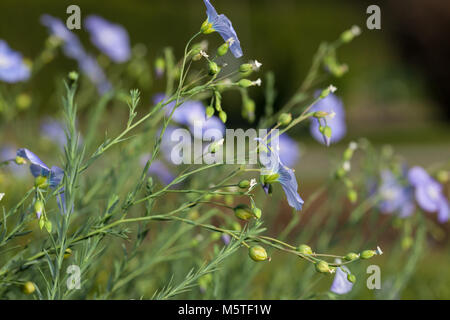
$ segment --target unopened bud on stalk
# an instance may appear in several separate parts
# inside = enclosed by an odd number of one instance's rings
[[[69,258],[72,254],[72,250],[69,248],[68,247],[65,251],[64,256],[63,255],[64,259],[65,259]]]
[[[240,219],[246,221],[250,220],[254,215],[253,214],[252,210],[246,205],[239,205],[234,208],[235,216]]]
[[[247,189],[250,185],[250,181],[248,180],[244,180],[240,181],[238,185],[239,187],[239,188],[243,189]]]
[[[44,204],[41,200],[37,200],[34,205],[34,210],[36,214],[38,219],[40,219],[42,213],[44,208]]]
[[[238,83],[239,86],[243,88],[247,88],[253,86],[261,86],[262,81],[260,80],[262,79],[255,80],[257,81],[253,81],[246,79],[241,79]]]
[[[347,276],[347,280],[352,283],[355,283],[356,281],[356,276],[352,274],[348,274]]]
[[[329,264],[325,261],[321,260],[318,262],[316,262],[315,267],[316,271],[320,273],[332,273],[332,271],[329,266]]]
[[[213,76],[214,75],[218,74],[220,70],[220,67],[217,65],[218,64],[212,61],[210,61],[209,64],[209,74]]]
[[[281,125],[285,126],[289,124],[292,120],[292,115],[289,113],[282,113],[279,117],[278,121]]]
[[[303,254],[313,254],[313,252],[310,246],[309,246],[305,244],[300,244],[302,245],[298,246],[297,251]]]
[[[257,246],[252,246],[249,250],[249,255],[251,259],[257,262],[264,261],[268,259],[268,256],[266,251],[262,246],[256,245]]]
[[[255,206],[252,210],[252,212],[254,216],[256,219],[260,219],[262,215],[262,210],[256,207]]]
[[[217,53],[218,56],[224,56],[228,51],[230,46],[231,46],[234,41],[234,39],[232,38],[230,38],[223,44],[218,48]]]
[[[352,26],[352,28],[343,32],[341,35],[341,40],[345,43],[347,43],[351,41],[357,36],[361,34],[361,30],[358,26],[354,25],[356,26]]]
[[[333,93],[338,89],[332,85],[330,85],[330,86],[322,91],[320,95],[320,99],[322,99],[326,97],[331,93]]]
[[[360,257],[362,259],[369,259],[373,257],[375,254],[376,256],[376,251],[374,250],[363,250],[365,251],[361,252]]]
[[[227,119],[227,115],[225,111],[221,110],[219,113],[219,117],[223,123],[226,123]]]
[[[355,260],[359,258],[359,255],[355,253],[351,252],[349,253],[343,258],[347,261],[351,261]]]
[[[352,189],[348,191],[347,196],[350,202],[352,203],[356,203],[356,202],[358,198],[358,196],[357,192],[353,189]]]
[[[22,291],[23,293],[28,295],[31,294],[35,291],[35,287],[34,284],[30,281],[28,281],[24,283],[22,287]]]
[[[214,115],[215,111],[215,109],[213,107],[209,106],[206,109],[206,115],[208,119],[212,117]]]

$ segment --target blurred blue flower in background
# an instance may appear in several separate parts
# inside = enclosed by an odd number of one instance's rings
[[[59,121],[50,117],[47,117],[42,121],[41,126],[41,133],[43,137],[55,143],[62,148],[66,145],[67,140],[63,124]]]
[[[129,36],[125,28],[120,25],[112,23],[96,15],[91,15],[85,18],[85,28],[91,33],[91,40],[93,44],[113,61],[119,63],[128,61],[131,54]]]
[[[418,204],[422,209],[428,212],[438,212],[438,220],[443,223],[449,220],[449,204],[443,193],[442,186],[427,173],[426,170],[417,166],[410,169],[408,173],[408,180],[415,189],[415,197]]]
[[[310,128],[310,132],[314,139],[323,144],[328,145],[331,143],[335,143],[341,140],[345,136],[346,132],[345,112],[343,104],[341,100],[337,96],[332,93],[331,92],[328,96],[322,99],[313,105],[310,110],[312,112],[316,112],[321,111],[329,113],[330,115],[325,117],[326,123],[331,129],[332,134],[329,140],[321,133],[319,129],[321,125],[324,125],[324,123],[320,123],[318,119],[312,117]],[[317,97],[320,93],[320,91],[316,93]],[[325,122],[323,118],[320,122]]]
[[[345,294],[351,291],[353,286],[353,283],[348,280],[347,277],[347,273],[343,271],[340,267],[337,267],[334,279],[330,289],[330,291],[340,295]],[[346,266],[342,266],[345,270],[349,272],[348,268]]]
[[[154,160],[151,164],[148,170],[148,174],[151,175],[155,175],[161,182],[162,183],[166,185],[170,184],[175,178],[175,177],[163,162],[159,160]],[[150,154],[146,154],[141,156],[140,162],[142,167],[144,167],[149,159],[151,158]]]
[[[14,83],[23,81],[27,80],[30,76],[30,68],[24,63],[22,55],[18,52],[12,50],[5,41],[0,39],[0,80],[10,83]]]
[[[405,186],[400,183],[395,175],[389,170],[383,170],[381,173],[381,184],[379,188],[379,193],[381,200],[379,207],[381,212],[389,214],[391,213],[398,212],[400,217],[407,217],[411,215],[414,211],[415,207],[413,199],[413,191],[410,186]]]
[[[202,26],[202,31],[205,33],[210,33],[216,31],[221,35],[225,42],[229,42],[231,51],[236,58],[240,58],[243,54],[240,44],[240,42],[230,20],[226,16],[222,14],[218,15],[215,9],[212,5],[209,0],[204,0],[207,10],[207,23]]]
[[[63,50],[64,54],[68,57],[76,60],[81,59],[85,56],[85,51],[79,39],[75,34],[71,32],[61,20],[49,15],[45,14],[41,17],[41,23],[48,28],[51,34],[56,37],[63,41]]]
[[[64,54],[68,57],[76,60],[80,69],[97,87],[99,93],[103,94],[111,90],[112,86],[107,79],[102,69],[95,58],[87,53],[86,52],[79,39],[75,34],[68,30],[65,24],[61,20],[48,15],[42,15],[41,20],[42,24],[48,28],[51,34],[59,38],[64,41],[63,50]]]
[[[273,149],[275,147],[279,154],[280,159],[284,165],[291,168],[295,166],[298,162],[301,156],[300,149],[296,141],[290,137],[286,133],[279,135],[278,139],[279,147],[270,145]]]

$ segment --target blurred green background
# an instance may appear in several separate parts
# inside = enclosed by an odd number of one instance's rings
[[[275,73],[277,93],[276,106],[282,106],[297,88],[305,76],[320,42],[335,40],[342,31],[356,24],[361,27],[363,34],[353,42],[339,50],[338,57],[340,61],[349,65],[349,73],[333,82],[339,89],[338,93],[346,105],[348,134],[344,140],[327,151],[311,139],[306,128],[299,128],[292,133],[302,146],[302,156],[299,167],[303,168],[301,188],[307,195],[311,186],[316,186],[323,180],[330,153],[339,156],[349,141],[364,136],[377,146],[389,144],[411,164],[425,166],[450,160],[449,89],[448,34],[444,32],[450,20],[450,3],[443,1],[380,1],[382,20],[382,30],[370,30],[366,29],[366,6],[374,3],[366,1],[286,0],[215,0],[215,8],[231,17],[244,51],[243,62],[254,58],[263,63],[263,71],[271,70]],[[143,43],[147,46],[149,63],[162,54],[163,47],[171,46],[179,57],[186,42],[206,17],[202,0],[167,1],[129,0],[92,1],[38,0],[0,0],[0,39],[6,40],[12,48],[23,53],[25,57],[35,57],[41,52],[48,32],[39,22],[39,17],[45,12],[65,20],[67,5],[74,4],[80,5],[82,15],[97,14],[111,21],[122,24],[128,31],[133,45]],[[447,223],[445,237],[439,242],[432,242],[428,256],[420,262],[414,281],[410,282],[403,298],[450,298],[450,262]],[[41,95],[33,108],[43,114],[54,114],[58,112],[60,97],[55,95],[55,86],[68,71],[76,67],[76,63],[59,55],[33,82],[33,91],[38,87]],[[1,129],[0,144],[9,139],[21,142],[21,137],[34,135],[38,127],[20,125],[25,113]],[[249,126],[241,119],[239,97],[231,94],[226,96],[224,101],[230,121],[236,127]],[[154,82],[151,88],[142,88],[145,104],[150,104],[151,95],[163,89],[164,83]],[[87,33],[83,30],[76,31],[89,51],[98,52],[89,42]],[[264,105],[262,91],[254,90],[252,94],[259,107]],[[210,49],[221,43],[219,36],[214,36]],[[117,124],[122,120],[117,114]]]

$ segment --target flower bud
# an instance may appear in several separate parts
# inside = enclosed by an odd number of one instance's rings
[[[230,47],[229,42],[226,42],[220,46],[217,51],[217,55],[219,56],[223,56],[228,52],[229,48]]]
[[[278,121],[280,124],[285,126],[289,124],[292,120],[292,115],[289,113],[282,113],[279,117]]]
[[[253,213],[249,207],[245,205],[239,205],[234,208],[235,216],[240,219],[246,221],[250,220],[253,216]]]
[[[347,43],[353,40],[356,36],[360,35],[361,31],[359,27],[355,25],[356,26],[352,26],[352,28],[343,32],[341,35],[341,41],[344,41],[342,42]]]
[[[164,73],[165,67],[165,62],[164,58],[160,57],[156,59],[155,64],[155,70],[157,77],[161,77]]]
[[[352,283],[355,283],[356,281],[356,276],[352,274],[348,274],[347,276],[347,280]]]
[[[245,63],[247,64],[243,64],[239,67],[239,71],[242,73],[247,73],[253,70],[253,65],[249,63]]]
[[[314,117],[317,118],[323,118],[329,115],[329,113],[324,111],[318,111],[314,113]]]
[[[332,85],[330,85],[330,86],[322,91],[320,95],[320,99],[322,99],[326,97],[331,93],[333,93],[338,89]]]
[[[376,251],[374,250],[365,250],[360,254],[360,258],[363,259],[369,259],[373,257],[376,253]]]
[[[300,244],[302,245],[298,246],[297,251],[303,254],[313,254],[313,252],[310,246],[309,246],[305,244]]]
[[[316,262],[315,267],[316,271],[320,273],[330,273],[332,272],[330,268],[328,263],[325,261],[321,260],[318,262]]]
[[[219,113],[219,117],[223,123],[226,123],[227,119],[227,115],[225,111],[221,110]]]
[[[351,203],[356,203],[358,196],[357,192],[354,190],[352,189],[348,191],[347,196],[348,198]]]
[[[213,107],[209,106],[206,109],[206,115],[208,119],[212,117],[214,115],[215,111],[215,109]]]
[[[268,259],[268,256],[266,251],[262,246],[256,245],[257,246],[252,246],[249,250],[249,255],[251,259],[257,262],[262,261],[264,261]]]
[[[247,88],[252,86],[253,84],[254,83],[250,80],[246,79],[241,79],[238,83],[239,86],[243,88]]]
[[[36,214],[38,219],[40,219],[42,213],[44,208],[44,204],[41,200],[37,200],[34,205],[34,210]]]
[[[28,109],[32,102],[31,96],[25,93],[21,93],[23,94],[19,94],[16,98],[16,104],[18,108],[18,109],[23,110]]]
[[[256,207],[255,206],[252,210],[252,212],[254,216],[256,219],[260,219],[262,215],[262,213],[261,209],[260,209]]]
[[[217,141],[212,142],[209,146],[209,152],[212,153],[216,153],[222,146],[224,142],[224,140],[223,138]]]
[[[209,64],[209,74],[213,76],[219,73],[220,69],[221,68],[217,65],[218,64],[212,61],[210,61]]]
[[[72,250],[69,248],[68,247],[65,251],[64,256],[63,255],[64,259],[65,259],[69,258],[72,254]]]
[[[355,260],[359,258],[359,255],[355,253],[351,252],[349,253],[343,258],[347,261],[351,261]]]
[[[248,180],[244,180],[240,181],[238,185],[239,187],[239,188],[243,189],[247,189],[250,185],[250,181]]]
[[[28,281],[24,283],[22,287],[22,291],[23,293],[28,295],[31,294],[35,291],[35,287],[34,284],[30,281]]]

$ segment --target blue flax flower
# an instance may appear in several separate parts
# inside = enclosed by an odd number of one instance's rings
[[[413,200],[413,191],[411,187],[403,185],[390,170],[383,170],[381,173],[381,184],[379,188],[379,194],[381,198],[380,207],[381,212],[388,214],[398,212],[400,217],[404,218],[410,216],[414,212],[415,206]]]
[[[228,42],[230,45],[230,49],[233,54],[236,58],[240,58],[243,54],[240,44],[240,42],[230,20],[226,16],[222,14],[218,15],[215,9],[209,0],[204,0],[207,10],[207,20],[203,25],[201,30],[205,33],[211,33],[217,31],[221,35],[225,42]]]
[[[300,158],[300,149],[296,141],[290,137],[285,133],[278,136],[278,142],[279,146],[274,146],[272,142],[270,143],[271,147],[277,149],[279,154],[280,160],[288,167],[294,167],[298,162]],[[273,142],[277,141],[275,139]]]
[[[96,15],[90,15],[85,20],[85,28],[91,33],[91,40],[93,44],[113,61],[119,63],[125,62],[129,60],[131,53],[129,38],[127,31],[120,25],[112,23]]]
[[[16,146],[8,144],[9,145],[3,145],[0,149],[0,163],[7,163],[8,165],[8,170],[16,177],[20,178],[24,177],[27,173],[26,170],[23,166],[19,165],[14,162],[16,156],[17,148]]]
[[[328,96],[322,99],[312,106],[310,110],[312,112],[322,111],[331,114],[324,119],[320,119],[312,118],[310,129],[311,134],[315,140],[319,142],[328,146],[332,143],[335,143],[339,141],[345,136],[346,132],[345,112],[342,101],[338,97],[331,92]],[[326,125],[331,128],[331,138],[327,138],[325,135],[320,132],[319,127],[325,125],[325,119],[326,121]],[[320,93],[319,91],[316,95],[318,96]]]
[[[170,184],[175,178],[175,177],[172,173],[162,161],[158,160],[154,160],[150,166],[148,170],[148,174],[153,175],[155,175],[161,182],[162,183],[166,185]],[[150,154],[146,154],[142,156],[140,160],[141,166],[145,166],[147,162],[150,158]]]
[[[5,41],[0,39],[0,80],[6,82],[10,83],[14,83],[23,81],[27,80],[30,76],[30,69],[24,62],[21,54],[18,52],[12,50]]]
[[[340,267],[337,267],[335,276],[333,282],[331,286],[330,291],[340,295],[345,294],[351,291],[353,286],[353,283],[348,280],[347,277],[347,273],[343,271]],[[345,269],[345,270],[349,272],[348,268],[344,266],[341,267]]]
[[[285,166],[280,159],[278,151],[264,144],[260,138],[256,138],[256,140],[260,141],[260,159],[264,167],[261,172],[263,189],[268,192],[271,183],[276,181],[281,184],[287,198],[289,205],[297,210],[301,210],[304,202],[298,193],[298,184],[293,170]]]
[[[428,212],[438,212],[438,220],[443,223],[449,220],[449,204],[443,193],[442,186],[427,173],[423,168],[417,166],[410,169],[408,173],[408,180],[415,189],[415,197],[418,204],[422,209]]]
[[[41,126],[41,130],[42,136],[51,141],[55,143],[62,148],[66,145],[67,140],[63,125],[61,122],[50,117],[47,117],[42,121]]]
[[[25,163],[27,159],[30,163],[30,170],[32,174],[35,178],[42,177],[46,180],[45,184],[48,184],[49,187],[54,190],[60,185],[64,176],[64,171],[60,168],[56,166],[49,168],[45,163],[41,161],[39,157],[29,150],[24,148],[22,148],[17,150],[16,158],[16,162],[21,163]],[[66,212],[65,203],[64,193],[64,189],[62,189],[57,197],[57,201],[61,211],[65,213]]]

